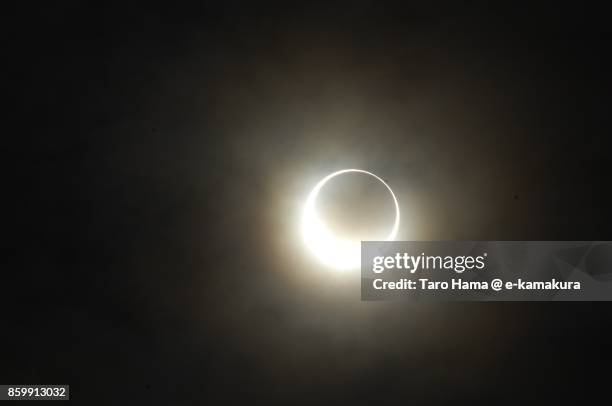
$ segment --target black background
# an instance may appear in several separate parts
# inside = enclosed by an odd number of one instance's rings
[[[16,91],[6,93],[18,114],[10,113],[5,134],[6,191],[9,250],[3,272],[3,337],[6,341],[0,365],[3,384],[69,384],[76,404],[212,404],[232,400],[295,403],[443,403],[473,401],[514,404],[521,400],[565,400],[605,393],[610,359],[610,306],[606,303],[493,303],[436,305],[414,322],[406,303],[377,308],[373,319],[356,300],[359,290],[336,292],[295,276],[273,241],[284,238],[276,221],[287,213],[270,209],[286,185],[277,176],[311,167],[340,168],[352,158],[414,186],[421,206],[417,239],[562,240],[611,240],[609,18],[603,10],[584,7],[478,7],[474,5],[383,5],[378,2],[264,5],[231,3],[147,8],[123,5],[96,8],[66,3],[27,7],[8,14],[5,81]]]

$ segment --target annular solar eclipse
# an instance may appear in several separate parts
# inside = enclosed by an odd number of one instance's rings
[[[317,183],[308,196],[304,208],[302,216],[302,230],[304,241],[309,250],[324,264],[334,269],[343,270],[357,269],[360,265],[360,247],[361,241],[338,237],[318,216],[316,210],[317,197],[322,189],[331,179],[344,174],[355,173],[373,177],[385,186],[393,200],[395,211],[395,216],[393,226],[384,240],[391,241],[397,237],[400,221],[400,211],[397,199],[390,186],[378,176],[370,172],[359,169],[344,169],[329,174]]]

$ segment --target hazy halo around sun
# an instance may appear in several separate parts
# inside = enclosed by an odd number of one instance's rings
[[[361,241],[338,237],[318,216],[316,210],[316,203],[319,193],[328,181],[337,176],[349,173],[358,173],[371,176],[384,185],[392,197],[395,209],[395,219],[391,230],[384,240],[391,241],[397,237],[400,221],[400,213],[398,201],[390,186],[382,179],[373,173],[359,169],[344,169],[331,173],[318,182],[308,196],[304,206],[302,217],[302,231],[304,242],[311,252],[323,263],[332,268],[340,270],[348,270],[360,268],[360,249]]]

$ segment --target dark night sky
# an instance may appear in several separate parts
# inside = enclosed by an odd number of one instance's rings
[[[8,45],[8,78],[17,91],[12,100],[22,114],[7,145],[16,227],[13,252],[3,270],[7,344],[0,368],[2,383],[69,383],[76,404],[212,404],[227,399],[283,403],[424,402],[438,404],[475,400],[513,404],[528,397],[564,399],[605,390],[606,374],[597,370],[610,364],[610,306],[605,303],[491,303],[453,304],[361,303],[354,279],[333,276],[308,258],[295,238],[296,210],[314,181],[336,169],[356,166],[382,175],[397,191],[409,219],[401,237],[421,240],[612,240],[610,177],[610,24],[602,10],[582,8],[480,8],[473,6],[384,6],[374,1],[316,5],[245,5],[229,1],[225,5],[142,9],[125,5],[95,9],[69,3],[17,10]]]

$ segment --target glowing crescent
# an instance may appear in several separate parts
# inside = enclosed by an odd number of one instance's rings
[[[328,266],[338,269],[354,269],[360,266],[361,253],[360,242],[346,239],[337,238],[316,215],[315,206],[316,200],[319,193],[323,186],[331,179],[342,174],[353,172],[366,174],[373,177],[382,183],[389,191],[393,199],[395,207],[395,220],[392,229],[385,240],[390,241],[394,240],[398,232],[400,220],[400,214],[399,205],[395,195],[390,187],[384,180],[372,173],[364,170],[356,169],[345,169],[333,173],[327,176],[318,182],[307,198],[304,208],[302,219],[302,229],[304,240],[309,249],[314,253],[316,257]]]

